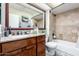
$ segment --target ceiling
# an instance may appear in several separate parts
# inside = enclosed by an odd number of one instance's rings
[[[79,8],[79,3],[65,3],[63,4],[58,7],[51,10],[53,14],[57,14],[68,11],[74,9]]]
[[[79,3],[30,3],[33,5],[41,9],[46,11],[47,10],[51,10],[53,14],[57,14],[71,10],[77,8],[79,8]]]
[[[63,3],[30,3],[30,4],[35,6],[46,11],[47,10],[51,10],[51,9],[56,7],[62,4]]]

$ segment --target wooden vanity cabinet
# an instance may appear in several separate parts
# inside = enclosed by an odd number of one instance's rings
[[[24,39],[12,41],[1,43],[0,44],[0,55],[5,56],[44,56],[45,54],[45,36],[38,36],[36,37],[26,38]]]

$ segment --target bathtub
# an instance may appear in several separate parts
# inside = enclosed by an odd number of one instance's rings
[[[66,41],[62,40],[54,40],[56,41],[49,42],[45,45],[52,47],[54,43],[56,47],[56,55],[61,56],[79,56],[79,48],[76,47],[76,43]]]

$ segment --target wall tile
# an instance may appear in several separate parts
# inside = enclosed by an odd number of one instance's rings
[[[57,37],[61,39],[73,42],[76,42],[78,38],[79,26],[79,8],[77,9],[76,9],[62,13],[57,15],[56,18],[56,29],[55,27]]]

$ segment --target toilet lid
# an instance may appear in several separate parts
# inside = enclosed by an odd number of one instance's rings
[[[47,42],[46,45],[47,47],[52,48],[56,48],[57,44],[56,42]]]

